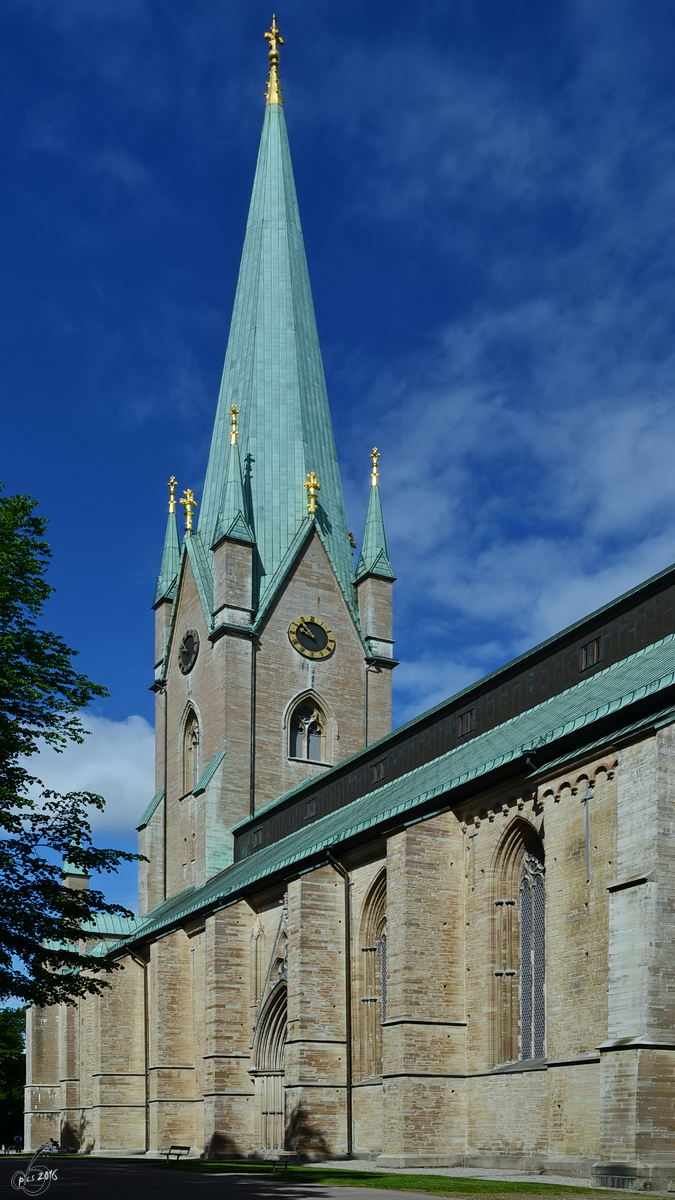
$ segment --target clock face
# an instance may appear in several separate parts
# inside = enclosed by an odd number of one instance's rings
[[[196,661],[199,650],[199,636],[196,630],[190,629],[185,634],[180,644],[179,651],[179,667],[181,672],[185,675],[191,671]]]
[[[294,619],[289,628],[288,635],[292,645],[303,656],[312,659],[321,659],[328,658],[333,652],[335,648],[335,638],[332,632],[325,623],[315,616],[305,616]]]

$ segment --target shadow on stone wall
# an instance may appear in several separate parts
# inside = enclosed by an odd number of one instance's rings
[[[60,1140],[61,1149],[71,1153],[75,1153],[79,1152],[81,1145],[81,1138],[79,1128],[75,1128],[69,1121],[64,1121],[61,1127]]]
[[[206,1148],[205,1155],[206,1159],[219,1159],[227,1157],[237,1158],[241,1158],[242,1154],[233,1138],[226,1133],[217,1131],[212,1134]]]
[[[297,1151],[311,1159],[329,1158],[330,1154],[330,1149],[323,1133],[317,1126],[313,1125],[306,1110],[299,1106],[293,1110],[286,1128],[284,1142],[284,1149]]]

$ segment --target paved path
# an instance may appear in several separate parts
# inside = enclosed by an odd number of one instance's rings
[[[208,1200],[212,1197],[227,1200],[301,1200],[305,1197],[318,1200],[426,1200],[423,1193],[344,1187],[336,1187],[284,1182],[283,1172],[254,1178],[243,1175],[164,1170],[155,1167],[137,1166],[133,1163],[103,1161],[92,1158],[84,1160],[60,1159],[56,1156],[46,1160],[48,1167],[57,1169],[57,1178],[43,1194],[48,1200],[116,1200],[189,1200]],[[12,1174],[27,1166],[27,1159],[5,1156],[0,1159],[0,1194],[3,1198],[22,1197],[24,1191],[13,1191],[10,1186]]]

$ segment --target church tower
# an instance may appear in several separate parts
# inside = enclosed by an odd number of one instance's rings
[[[264,121],[203,494],[199,502],[188,487],[179,501],[185,512],[185,532],[181,548],[176,517],[176,480],[171,476],[168,526],[155,597],[156,793],[140,824],[140,849],[151,861],[140,870],[140,914],[182,889],[202,884],[232,862],[232,828],[286,791],[358,751],[391,730],[392,610],[393,571],[388,558],[379,491],[378,455],[375,450],[365,534],[355,573],[309,280],[279,82],[279,31],[274,18],[268,38],[270,63]]]

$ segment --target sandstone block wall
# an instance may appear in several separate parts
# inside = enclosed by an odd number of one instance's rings
[[[344,886],[342,878],[330,865],[303,876],[288,886],[288,1019],[285,1061],[286,1121],[299,1127],[300,1144],[312,1153],[345,1154],[347,1141],[346,1123],[345,957]]]
[[[204,1150],[211,1156],[231,1153],[242,1154],[254,1149],[254,1088],[249,1072],[254,1013],[251,1009],[251,936],[255,917],[247,903],[241,902],[207,918],[204,937],[204,1014],[205,1020],[203,1074],[204,1112]]]
[[[420,822],[359,850],[348,863],[351,901],[352,1130],[354,1150],[393,1165],[456,1163],[511,1166],[659,1185],[673,1175],[673,1036],[672,868],[675,743],[670,727],[616,753],[578,763],[534,787],[527,782],[507,792],[476,792],[460,809]],[[347,1146],[347,1074],[344,880],[331,865],[321,866],[248,902],[243,901],[161,938],[151,947],[147,969],[131,960],[102,1000],[84,999],[75,1010],[31,1011],[27,1135],[33,1143],[78,1125],[82,1148],[143,1148],[145,1136],[151,1153],[177,1141],[214,1156],[259,1152],[265,1126],[262,1107],[277,1086],[260,1084],[261,1013],[270,997],[287,996],[282,1028],[280,1095],[287,1133],[311,1155],[343,1154]],[[505,1043],[497,985],[508,934],[518,976],[518,866],[527,849],[545,860],[546,1060],[522,1063],[516,1043]],[[374,1074],[373,1022],[362,1019],[365,998],[372,1014],[383,1000],[372,968],[374,896],[387,920],[386,1018],[381,1029],[381,1075]],[[590,879],[587,871],[585,810],[588,782]],[[506,899],[512,900],[510,926],[502,920]]]

